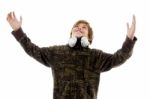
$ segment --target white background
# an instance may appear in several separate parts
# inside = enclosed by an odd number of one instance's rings
[[[117,68],[115,68],[108,72],[101,74],[101,79],[99,87],[98,95],[98,99],[150,99],[150,78],[149,65],[150,67],[149,58],[149,52],[150,48],[148,43],[150,42],[149,36],[150,16],[149,11],[150,7],[148,1],[150,0],[0,0],[0,99],[52,99],[53,93],[53,81],[51,69],[44,66],[36,61],[30,57],[25,53],[20,45],[11,34],[12,29],[7,22],[6,19],[7,14],[11,11],[15,11],[17,17],[22,16],[23,18],[23,22],[22,27],[25,33],[29,36],[32,41],[39,46],[49,46],[53,45],[66,44],[68,40],[70,33],[72,27],[74,23],[80,19],[83,19],[88,21],[93,29],[94,33],[94,39],[91,48],[97,48],[109,53],[113,53],[121,47],[124,40],[126,36],[126,22],[132,23],[132,15],[135,14],[137,22],[136,31],[135,35],[138,39],[136,43],[134,48],[133,55],[126,63]]]

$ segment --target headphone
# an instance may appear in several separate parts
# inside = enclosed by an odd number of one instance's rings
[[[88,47],[90,44],[90,42],[89,42],[87,37],[83,37],[79,38],[75,37],[71,37],[68,42],[68,43],[70,47],[74,47],[78,44],[79,44],[83,47]]]

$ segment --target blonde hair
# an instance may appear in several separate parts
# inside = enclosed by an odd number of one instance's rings
[[[86,24],[88,28],[88,40],[90,43],[91,45],[93,38],[93,32],[92,28],[91,28],[89,23],[85,20],[80,20],[78,21],[74,24],[72,28],[73,28],[77,25],[81,23]],[[71,31],[70,36],[71,38],[72,33]]]

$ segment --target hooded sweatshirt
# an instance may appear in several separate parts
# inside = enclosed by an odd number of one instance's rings
[[[103,50],[96,49],[92,49],[88,47],[77,46],[75,47],[69,47],[69,44],[56,46],[56,45],[48,47],[39,47],[33,43],[31,41],[23,31],[22,28],[21,28],[16,31],[12,31],[12,33],[16,39],[21,45],[27,54],[44,65],[51,68],[52,70],[53,79],[54,83],[53,92],[53,99],[97,99],[97,96],[100,78],[100,74],[103,72],[109,71],[109,70],[122,64],[132,55],[133,48],[136,41],[136,37],[132,40],[127,37],[126,38],[121,48],[114,53],[112,54],[101,51]]]

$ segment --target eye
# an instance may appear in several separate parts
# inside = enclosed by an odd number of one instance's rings
[[[87,29],[87,27],[85,26],[81,27],[84,29]]]

